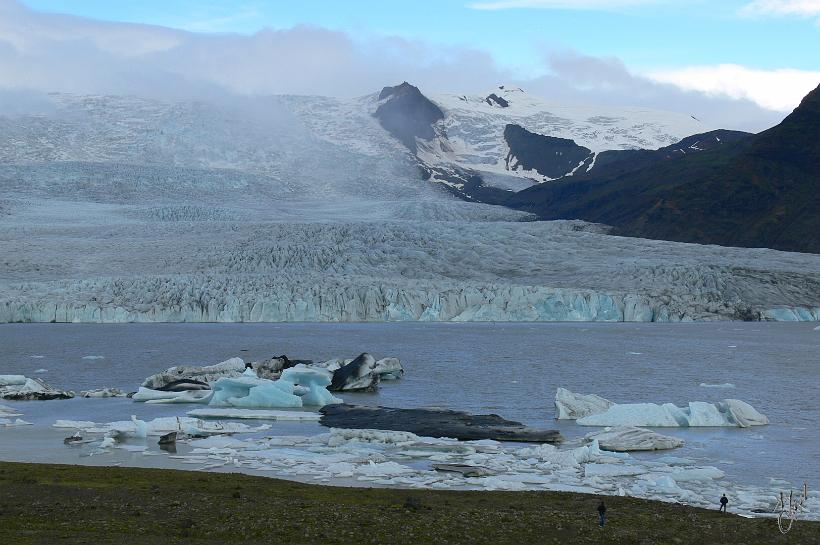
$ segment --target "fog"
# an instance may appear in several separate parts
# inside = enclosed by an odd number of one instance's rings
[[[44,110],[49,100],[36,93],[59,92],[78,94],[121,94],[173,100],[189,99],[215,101],[238,95],[304,94],[349,97],[371,94],[388,85],[409,81],[427,92],[482,93],[499,84],[514,84],[545,98],[559,101],[644,107],[681,112],[698,118],[710,126],[757,131],[777,123],[785,114],[764,109],[749,101],[709,96],[633,75],[619,59],[590,57],[574,51],[545,51],[543,62],[546,76],[523,80],[495,64],[489,52],[466,48],[450,47],[393,37],[354,37],[344,32],[309,26],[262,30],[252,35],[195,33],[149,25],[96,21],[77,17],[32,11],[15,0],[0,0],[0,91],[0,112],[7,115]]]

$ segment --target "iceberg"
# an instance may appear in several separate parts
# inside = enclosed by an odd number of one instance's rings
[[[728,399],[718,403],[698,402],[690,402],[687,407],[679,407],[670,403],[660,405],[651,403],[615,404],[604,412],[587,416],[576,421],[581,426],[634,426],[657,427],[744,427],[768,424],[768,419],[757,411],[749,404],[739,400]]]
[[[301,396],[302,405],[322,407],[328,404],[335,404],[342,403],[343,400],[333,396],[327,388],[331,383],[333,374],[323,369],[312,368],[302,364],[283,370],[279,383],[283,381],[306,388],[307,392]]]
[[[362,353],[357,358],[333,371],[332,381],[328,389],[331,391],[372,391],[376,389],[380,379],[380,375],[375,372],[376,368],[376,361],[374,357],[367,353]]]
[[[175,366],[146,378],[142,383],[143,387],[155,390],[165,389],[179,381],[193,381],[208,384],[212,383],[222,378],[235,378],[241,376],[246,368],[244,360],[238,357],[234,357],[219,363],[207,366]],[[253,365],[258,377],[267,378],[277,378],[282,370],[284,363],[280,358],[273,358]]]
[[[265,425],[254,428],[242,423],[238,423],[214,421],[204,421],[198,418],[186,417],[162,417],[146,422],[133,417],[128,421],[119,421],[102,424],[86,421],[58,420],[51,426],[57,428],[65,428],[81,430],[86,433],[111,434],[134,437],[159,436],[178,431],[193,435],[208,435],[242,433],[265,430],[269,427]]]
[[[584,437],[588,440],[597,440],[599,445],[602,450],[621,452],[632,451],[646,451],[672,449],[683,445],[684,441],[674,437],[662,435],[650,430],[634,427],[625,426],[621,427],[607,428],[601,431],[590,433]]]
[[[163,391],[140,387],[137,392],[132,395],[132,400],[137,402],[156,403],[207,403],[213,394],[212,390],[195,390],[179,392],[175,391]]]
[[[40,378],[30,378],[20,375],[0,375],[0,399],[15,400],[42,400],[69,399],[74,397],[74,392],[58,390],[52,387]]]
[[[32,425],[31,423],[23,420],[19,418],[13,420],[9,418],[0,418],[0,427],[17,427],[21,426]]]
[[[98,389],[85,391],[80,391],[80,397],[85,398],[99,398],[120,397],[124,397],[126,394],[121,390],[117,388],[102,388]]]
[[[213,386],[213,395],[208,405],[219,407],[229,407],[255,409],[278,408],[298,408],[303,406],[302,399],[294,393],[295,385],[285,380],[272,381],[258,378],[253,370],[249,369],[239,378],[222,378],[216,381]]]
[[[615,403],[594,394],[579,394],[571,392],[564,388],[558,388],[555,398],[556,419],[567,419],[574,420],[603,412],[610,408]]]

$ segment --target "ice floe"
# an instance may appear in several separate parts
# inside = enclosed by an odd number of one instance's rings
[[[9,418],[4,418],[0,417],[0,428],[16,427],[21,426],[32,425],[31,423],[26,421],[19,418],[13,420]]]
[[[614,405],[602,413],[594,414],[577,420],[578,424],[584,426],[634,426],[657,427],[744,427],[768,424],[768,419],[746,403],[740,400],[728,399],[721,402],[714,403],[704,402],[690,402],[687,407],[679,407],[670,403],[660,405],[651,403],[621,404]]]
[[[660,434],[653,431],[636,427],[624,426],[622,427],[608,427],[603,430],[590,433],[584,437],[588,440],[597,440],[601,449],[615,452],[664,450],[683,446],[684,440]]]
[[[749,404],[738,399],[725,399],[720,402],[690,402],[687,407],[679,407],[671,403],[660,404],[648,403],[617,404],[593,395],[575,394],[560,387],[555,394],[556,418],[570,418],[574,415],[587,414],[575,420],[579,425],[590,426],[674,427],[748,427],[768,424],[768,418],[760,413]]]
[[[99,424],[94,422],[86,421],[57,420],[52,426],[56,428],[65,428],[81,430],[86,433],[117,434],[129,437],[135,437],[158,436],[177,431],[192,435],[206,435],[240,433],[270,429],[267,425],[252,427],[242,423],[214,421],[206,421],[201,419],[188,417],[162,417],[146,422],[133,417],[130,421],[121,421]]]
[[[494,441],[462,441],[424,437],[401,431],[335,429],[313,436],[279,436],[239,439],[223,436],[191,441],[192,452],[175,458],[207,470],[227,466],[248,470],[270,472],[278,476],[323,483],[357,483],[366,485],[413,488],[499,490],[554,490],[630,496],[708,507],[725,491],[731,498],[735,512],[749,514],[771,506],[774,497],[770,490],[751,486],[740,486],[726,481],[723,471],[711,466],[703,466],[692,460],[668,456],[647,460],[637,459],[626,453],[607,452],[601,449],[598,440],[578,448],[561,448],[548,444],[514,447]],[[820,495],[812,494],[810,502],[814,518],[820,518]]]
[[[0,375],[0,399],[17,400],[42,400],[69,399],[74,397],[74,392],[55,389],[39,378],[29,378],[22,375]]]
[[[709,388],[728,389],[732,389],[736,387],[734,383],[700,383],[698,387]]]
[[[615,403],[594,394],[579,394],[571,392],[564,388],[558,388],[555,398],[556,419],[569,419],[573,420],[594,414],[604,412]]]
[[[260,410],[228,408],[206,408],[189,411],[187,413],[190,417],[206,419],[224,418],[229,419],[255,419],[268,420],[291,421],[318,421],[321,415],[315,412],[295,411],[273,410]]]
[[[125,392],[117,388],[102,388],[98,389],[85,391],[80,391],[80,397],[85,398],[101,398],[118,397],[122,397],[126,396]]]

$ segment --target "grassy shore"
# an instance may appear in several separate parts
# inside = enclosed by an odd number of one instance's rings
[[[0,463],[0,544],[161,544],[180,543],[213,544],[345,544],[362,543],[385,544],[457,543],[528,544],[733,544],[820,543],[820,524],[798,521],[789,536],[781,536],[774,520],[744,518],[696,508],[629,498],[606,497],[608,521],[604,529],[597,527],[597,497],[582,494],[547,492],[473,492],[342,488],[310,485],[245,475],[146,469]]]

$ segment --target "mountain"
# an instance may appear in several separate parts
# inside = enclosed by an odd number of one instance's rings
[[[552,103],[530,95],[520,88],[501,86],[487,94],[473,96],[450,94],[425,95],[417,88],[405,82],[395,87],[385,87],[378,96],[378,105],[374,114],[384,129],[404,145],[418,165],[424,179],[438,184],[462,199],[493,204],[503,203],[514,192],[580,171],[595,169],[597,155],[608,150],[655,148],[677,142],[687,135],[704,131],[704,125],[689,116],[637,108],[590,107]]]
[[[711,142],[720,137],[731,142],[695,154],[687,153],[672,160],[645,159],[653,154],[642,153],[632,160],[613,161],[590,175],[574,176],[521,191],[505,202],[510,206],[535,213],[542,219],[579,219],[613,225],[617,234],[678,241],[820,253],[820,90],[819,86],[778,126],[751,137],[728,133],[697,135],[687,141]],[[686,150],[686,146],[678,145],[659,151],[666,154],[677,149]]]
[[[642,162],[679,163],[676,157],[723,145],[729,134],[679,142],[685,127],[701,126],[674,114],[547,105],[514,88],[471,97],[425,95],[407,83],[350,100],[315,96],[235,97],[227,101],[163,101],[127,96],[51,95],[52,106],[44,113],[0,116],[0,322],[249,321],[354,321],[417,320],[460,321],[782,319],[820,319],[820,255],[696,245],[607,235],[610,227],[581,221],[538,221],[528,212],[486,204],[510,198],[515,188],[552,186],[551,178],[576,179]]]

